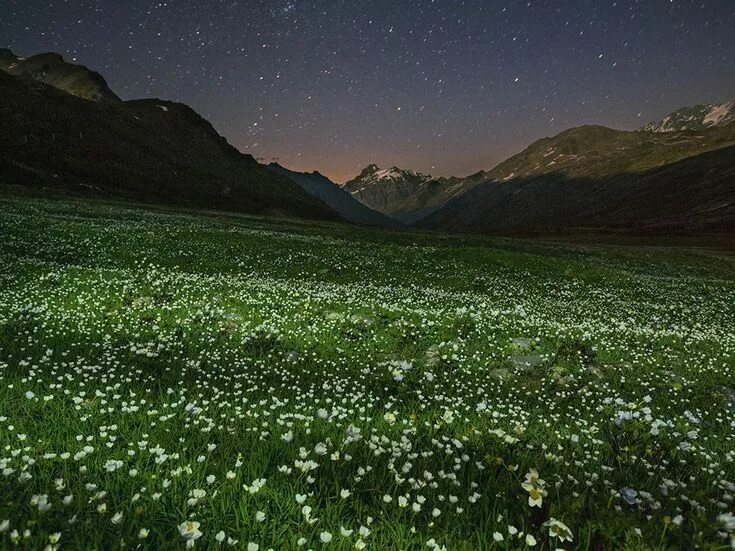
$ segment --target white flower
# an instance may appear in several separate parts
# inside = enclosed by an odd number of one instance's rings
[[[349,537],[353,534],[354,530],[350,529],[346,529],[345,527],[341,526],[340,529],[340,533],[342,537]]]
[[[29,391],[26,391],[25,396],[29,400],[34,398],[35,396],[35,395],[31,390],[27,390]]]
[[[526,545],[530,547],[531,547],[535,546],[537,542],[533,535],[529,534],[527,534],[525,540]]]
[[[568,541],[570,542],[573,541],[573,535],[569,527],[562,522],[552,517],[548,521],[544,523],[544,526],[548,527],[549,536],[553,538],[558,538],[561,542]]]
[[[149,530],[146,528],[142,528],[139,530],[138,537],[139,539],[143,539],[147,538],[149,534]]]
[[[331,533],[326,531],[324,531],[320,533],[320,538],[321,542],[326,543],[324,544],[331,542],[331,541],[333,537]]]
[[[178,526],[179,532],[182,537],[187,540],[195,540],[201,537],[202,533],[199,529],[200,523],[196,521],[185,521]]]
[[[347,489],[342,489],[340,492],[340,496],[343,500],[344,499],[348,498],[351,494],[351,492]]]
[[[249,542],[247,546],[247,551],[257,551],[259,550],[259,546],[258,544],[253,542]]]
[[[717,519],[724,527],[729,533],[735,531],[735,517],[732,513],[728,512],[729,513],[724,513],[718,516]]]
[[[493,533],[493,540],[496,542],[501,542],[504,540],[504,536],[499,532],[497,532],[497,531]]]
[[[255,517],[258,522],[262,522],[266,519],[266,515],[265,512],[261,511],[258,511],[255,516]]]
[[[218,543],[222,543],[225,540],[226,536],[225,532],[222,530],[215,535],[215,539]]]

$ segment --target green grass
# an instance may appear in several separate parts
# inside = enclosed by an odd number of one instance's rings
[[[180,548],[187,544],[178,527],[189,519],[200,523],[195,548],[217,548],[220,530],[241,549],[252,543],[263,549],[323,548],[426,549],[519,549],[531,534],[538,548],[727,549],[731,544],[735,487],[735,259],[725,254],[674,248],[601,247],[371,230],[347,226],[154,209],[88,202],[3,199],[0,208],[0,547],[42,548],[54,540],[67,549]],[[530,507],[526,475],[534,468],[544,482],[540,506]],[[573,534],[572,542],[550,536],[549,519],[561,520]],[[310,523],[301,508],[311,506]]]

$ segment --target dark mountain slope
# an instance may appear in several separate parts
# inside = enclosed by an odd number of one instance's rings
[[[322,201],[339,213],[342,217],[351,222],[359,224],[387,226],[401,226],[399,222],[364,205],[352,197],[352,195],[318,172],[307,173],[291,171],[276,163],[269,163],[268,169],[275,173],[288,178],[302,187],[306,192]]]
[[[735,146],[728,146],[644,171],[614,173],[597,177],[552,172],[483,184],[449,203],[422,223],[424,227],[455,231],[529,235],[581,231],[622,231],[641,234],[684,232],[735,232]]]
[[[34,189],[38,192],[57,192],[114,197],[124,199],[256,213],[264,213],[334,220],[341,219],[337,213],[286,178],[272,173],[249,156],[236,150],[205,120],[185,105],[160,100],[114,101],[90,101],[70,94],[37,80],[12,76],[0,70],[0,118],[3,130],[0,134],[0,184]]]

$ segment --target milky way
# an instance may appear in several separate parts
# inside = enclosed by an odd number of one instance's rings
[[[339,181],[351,177],[371,161],[383,166],[395,165],[440,175],[463,175],[490,167],[539,137],[552,135],[568,127],[593,123],[631,130],[682,105],[735,98],[735,4],[732,0],[558,1],[324,1],[118,1],[39,2],[28,0],[4,0],[0,15],[0,44],[24,56],[52,50],[102,73],[117,93],[126,99],[153,96],[186,102],[206,117],[238,148],[266,161],[277,156],[284,165],[297,170],[318,170]]]

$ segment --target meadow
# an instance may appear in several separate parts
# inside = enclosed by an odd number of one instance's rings
[[[675,248],[603,246],[438,235],[77,201],[2,198],[0,210],[0,548],[47,549],[452,549],[730,549],[735,543],[735,259],[725,252]]]

